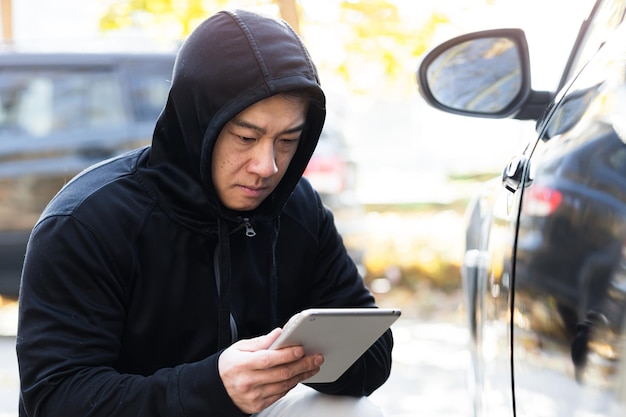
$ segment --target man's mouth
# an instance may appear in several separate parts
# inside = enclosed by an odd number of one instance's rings
[[[266,187],[261,187],[249,186],[241,185],[240,187],[244,193],[245,194],[252,197],[256,197],[262,195],[265,190],[266,190]]]

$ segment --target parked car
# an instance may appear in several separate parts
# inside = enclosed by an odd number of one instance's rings
[[[467,209],[466,242],[462,278],[471,339],[471,385],[474,416],[552,417],[591,416],[626,416],[626,29],[624,0],[597,0],[581,27],[555,91],[534,91],[531,84],[529,54],[525,33],[518,29],[499,29],[470,33],[447,41],[425,54],[416,72],[421,96],[431,105],[446,112],[473,117],[535,120],[537,133],[504,168],[502,177],[485,185],[484,190],[472,200]]]
[[[22,263],[29,234],[45,206],[67,181],[88,166],[132,149],[149,144],[156,120],[167,98],[175,55],[170,53],[51,53],[0,51],[0,296],[14,298],[18,296]],[[327,204],[336,209],[354,206],[355,165],[351,159],[341,129],[327,123],[305,174],[318,190]],[[361,263],[362,254],[359,248],[349,247],[350,252],[357,264]]]
[[[356,180],[356,165],[351,156],[343,134],[339,126],[327,121],[321,135],[317,146],[306,169],[304,174],[320,194],[326,204],[335,209],[344,208],[355,204]]]
[[[44,207],[66,182],[83,169],[97,162],[149,143],[156,120],[166,100],[175,55],[166,53],[25,53],[4,51],[0,55],[0,295],[15,298],[18,294],[21,269],[28,236]]]

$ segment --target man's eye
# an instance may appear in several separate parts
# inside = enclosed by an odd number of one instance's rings
[[[255,141],[255,138],[248,137],[242,136],[237,136],[244,142],[248,142]]]

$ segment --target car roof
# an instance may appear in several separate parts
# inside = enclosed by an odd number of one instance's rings
[[[28,66],[69,65],[75,66],[88,65],[113,65],[120,62],[127,61],[157,61],[172,62],[176,54],[163,52],[90,52],[86,53],[82,52],[0,52],[0,60],[2,63],[2,67],[11,66]]]

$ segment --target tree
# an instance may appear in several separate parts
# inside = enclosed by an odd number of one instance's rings
[[[2,34],[2,41],[7,42],[11,42],[13,39],[13,33],[12,10],[12,0],[0,0],[0,11]]]
[[[337,69],[347,82],[356,74],[368,67],[374,77],[378,77],[381,90],[390,92],[390,84],[395,85],[397,89],[414,94],[414,90],[406,88],[412,79],[418,57],[426,51],[430,45],[437,25],[447,22],[447,18],[439,13],[434,12],[422,22],[414,22],[402,16],[396,2],[389,0],[364,0],[360,1],[345,0],[341,1],[341,24],[347,28],[343,32],[343,41],[346,53],[346,57],[342,65]],[[358,90],[369,91],[372,85],[354,86]]]
[[[390,94],[394,91],[415,94],[411,85],[417,57],[423,53],[431,43],[437,25],[448,20],[443,14],[423,12],[426,17],[417,22],[407,20],[399,10],[395,0],[338,0],[320,3],[327,0],[235,0],[109,0],[110,4],[100,23],[101,29],[106,32],[129,29],[151,32],[153,36],[179,41],[191,32],[203,19],[219,10],[230,7],[268,9],[289,23],[297,33],[302,34],[307,46],[311,47],[330,32],[334,50],[341,50],[342,60],[326,64],[328,44],[324,45],[316,61],[334,74],[340,77],[349,89],[355,92],[365,93],[377,88]],[[324,11],[332,9],[332,14],[337,13],[335,22],[314,22],[305,9],[313,6]],[[367,70],[368,76],[363,78]]]
[[[100,27],[102,31],[112,31],[124,29],[139,29],[144,30],[156,26],[175,28],[175,30],[166,30],[162,31],[178,38],[182,38],[189,34],[199,22],[208,16],[235,3],[241,8],[274,4],[279,7],[280,17],[287,21],[297,32],[299,28],[299,19],[295,0],[243,0],[235,2],[228,0],[113,0],[110,4],[107,11],[100,21]]]
[[[281,18],[287,22],[297,32],[295,33],[300,33],[300,27],[299,23],[300,19],[298,10],[296,6],[295,0],[275,0],[279,6],[280,14]]]

